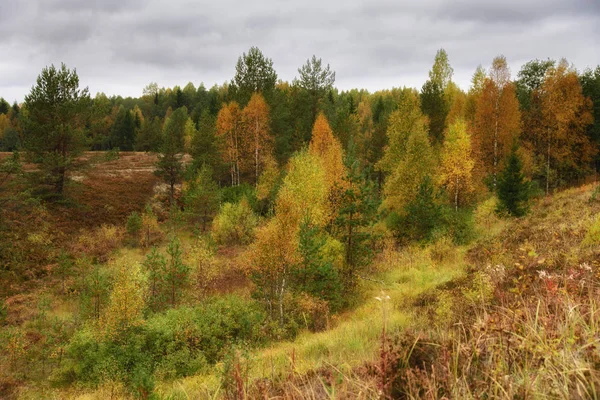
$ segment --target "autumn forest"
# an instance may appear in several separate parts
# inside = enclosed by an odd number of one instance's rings
[[[254,46],[238,58],[232,81],[207,89],[203,84],[166,88],[150,82],[138,98],[91,94],[81,86],[75,65],[50,65],[42,70],[21,105],[0,100],[0,398],[276,399],[594,398],[600,396],[599,320],[600,190],[596,181],[600,160],[600,67],[580,71],[566,60],[532,60],[513,72],[502,54],[475,68],[467,92],[454,83],[450,54],[440,48],[422,88],[396,87],[375,92],[336,89],[334,68],[314,55],[299,67],[293,82],[279,80],[272,60]]]

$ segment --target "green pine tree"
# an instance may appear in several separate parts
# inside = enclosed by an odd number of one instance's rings
[[[62,195],[68,172],[76,167],[78,163],[78,157],[86,147],[85,124],[91,102],[88,89],[79,89],[79,78],[75,70],[70,70],[63,63],[59,69],[52,65],[43,69],[31,91],[25,98],[25,104],[28,111],[24,131],[24,144],[30,161],[37,164],[42,180],[46,183],[52,185],[56,194]],[[13,106],[13,111],[17,113],[18,107]]]
[[[165,269],[163,278],[168,292],[168,297],[172,307],[176,306],[182,295],[182,291],[187,284],[189,279],[189,274],[190,270],[188,266],[183,263],[183,254],[180,240],[175,236],[173,236],[170,241],[167,247],[168,260],[164,266]]]
[[[170,205],[173,206],[174,202],[175,185],[181,181],[184,170],[182,159],[184,150],[184,139],[185,127],[188,120],[187,109],[183,107],[174,111],[164,125],[162,142],[158,156],[155,174],[163,178],[170,188]]]
[[[439,201],[439,193],[437,193],[431,178],[427,174],[419,186],[417,194],[414,200],[405,206],[405,216],[401,222],[404,225],[401,233],[413,239],[420,240],[430,240],[435,229],[440,223],[442,216],[442,210]]]
[[[498,211],[504,212],[517,217],[524,216],[528,211],[528,202],[530,195],[530,184],[526,180],[525,176],[522,171],[522,162],[517,153],[518,147],[514,145],[508,158],[504,169],[500,174],[498,178],[497,189],[497,195],[499,200]]]

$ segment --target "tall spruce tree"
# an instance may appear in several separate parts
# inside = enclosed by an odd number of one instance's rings
[[[518,147],[514,144],[507,160],[505,169],[498,175],[497,190],[497,194],[499,201],[498,210],[507,212],[511,215],[518,217],[525,215],[528,211],[528,207],[527,203],[530,195],[530,186],[525,177],[522,171],[522,162],[517,153]]]

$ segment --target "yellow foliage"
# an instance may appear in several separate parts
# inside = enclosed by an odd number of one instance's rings
[[[419,93],[412,91],[403,91],[398,105],[398,109],[390,115],[389,122],[386,134],[388,138],[388,145],[386,146],[384,155],[378,164],[378,168],[383,171],[389,173],[393,173],[397,166],[405,156],[407,151],[408,142],[411,135],[424,133],[428,133],[427,122],[427,118],[422,114],[420,106]]]
[[[459,202],[459,195],[467,193],[473,190],[472,177],[472,172],[474,165],[474,161],[472,157],[471,140],[467,132],[466,124],[462,118],[450,125],[445,139],[441,157],[441,183],[445,185],[452,197],[456,208],[458,208]]]
[[[205,240],[199,238],[197,243],[194,244],[191,249],[186,255],[185,260],[185,264],[190,266],[192,270],[192,280],[197,290],[197,295],[201,298],[205,296],[210,286],[218,277],[220,272],[219,267],[214,257],[214,252]]]
[[[142,222],[140,232],[140,245],[143,247],[148,247],[154,244],[162,238],[163,234],[159,226],[157,218],[153,213],[148,210],[142,214],[141,218]]]
[[[109,303],[101,318],[101,331],[105,337],[114,340],[118,339],[119,335],[128,328],[138,326],[144,323],[143,313],[147,288],[147,283],[139,262],[132,265],[121,262],[117,267],[117,272],[115,282],[110,296]]]
[[[258,200],[262,200],[267,199],[275,187],[280,174],[279,168],[275,159],[271,155],[267,155],[269,156],[265,157],[263,171],[258,180],[257,188],[256,189],[256,193]]]
[[[6,114],[0,114],[0,139],[3,138],[5,130],[9,127],[10,127],[10,120]]]
[[[189,153],[192,140],[192,139],[196,134],[196,130],[195,125],[191,118],[188,118],[188,119],[185,125],[184,134],[184,148],[187,153],[188,151]]]
[[[304,216],[308,215],[315,224],[322,225],[326,223],[327,215],[327,205],[328,187],[326,183],[326,174],[320,159],[309,152],[301,152],[291,159],[288,173],[283,181],[283,185],[279,193],[276,204],[276,214],[282,218],[288,219],[297,227]]]
[[[399,162],[386,182],[384,188],[384,197],[383,206],[389,210],[403,213],[406,205],[411,203],[415,199],[420,185],[423,181],[426,175],[435,176],[435,162],[429,141],[427,132],[423,129],[418,129],[409,134],[406,145],[406,149]]]
[[[334,136],[326,117],[320,112],[315,122],[312,133],[312,137],[309,146],[309,152],[322,160],[322,164],[325,170],[327,183],[329,189],[336,185],[341,185],[345,174],[345,168],[343,162],[343,150],[341,144]]]

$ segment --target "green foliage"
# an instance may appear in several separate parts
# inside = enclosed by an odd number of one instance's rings
[[[163,128],[162,143],[159,151],[155,174],[163,178],[170,188],[170,205],[174,205],[175,184],[179,183],[183,175],[184,170],[182,161],[184,148],[184,139],[185,129],[188,119],[187,111],[185,106],[174,111],[165,123]]]
[[[447,97],[446,91],[453,75],[453,69],[449,66],[448,55],[444,49],[440,49],[436,55],[435,60],[429,75],[430,79],[423,85],[421,93],[421,105],[423,113],[429,117],[429,133],[431,138],[434,143],[441,143],[443,139],[443,133],[446,126],[446,118],[450,110],[450,104]]]
[[[104,156],[104,161],[108,161],[107,162],[111,161],[118,160],[120,156],[120,151],[119,147],[114,147],[107,151]]]
[[[250,207],[249,203],[246,199],[242,199],[239,203],[224,203],[219,213],[215,218],[213,222],[212,231],[213,237],[218,244],[248,244],[254,239],[254,231],[258,223],[258,219]]]
[[[167,249],[167,253],[168,257],[165,266],[164,274],[163,278],[167,292],[167,297],[173,307],[180,301],[183,293],[183,290],[189,282],[190,267],[183,263],[181,244],[180,240],[174,235],[169,242]]]
[[[155,117],[152,119],[148,117],[142,121],[141,126],[138,131],[135,140],[135,151],[148,151],[157,152],[160,150],[162,142],[161,129],[161,122],[159,118]]]
[[[313,297],[327,301],[331,310],[337,310],[341,306],[343,299],[343,287],[341,277],[331,261],[324,253],[324,248],[327,242],[327,236],[321,231],[319,227],[312,224],[308,218],[305,218],[300,227],[299,240],[299,251],[301,258],[300,264],[294,270],[292,274],[293,281],[292,286],[293,290],[306,293]]]
[[[91,326],[84,327],[72,337],[66,349],[66,358],[57,376],[57,380],[67,383],[79,383],[94,387],[111,380],[124,383],[132,394],[139,394],[152,391],[155,377],[163,379],[173,379],[195,374],[208,365],[218,362],[232,345],[239,343],[245,343],[252,347],[265,343],[262,326],[265,316],[256,303],[237,296],[225,296],[209,300],[201,306],[193,308],[183,307],[153,316],[142,325],[129,330],[125,336],[116,341],[108,337],[98,339],[98,335]]]
[[[86,259],[77,259],[76,266],[81,280],[79,285],[80,287],[80,311],[83,317],[98,320],[104,307],[108,301],[111,285],[111,276],[106,269],[95,263],[91,263]]]
[[[362,269],[370,263],[373,255],[373,243],[375,238],[372,229],[377,217],[377,210],[380,204],[375,184],[370,178],[370,170],[360,170],[358,162],[354,161],[349,165],[345,179],[346,188],[343,192],[336,219],[334,223],[336,229],[337,237],[345,244],[345,261],[347,269],[345,278],[348,284],[355,279],[355,273]]]
[[[8,114],[8,113],[10,109],[10,105],[4,98],[0,97],[0,114]]]
[[[528,62],[522,66],[520,71],[518,73],[518,78],[516,82],[517,92],[517,96],[522,110],[529,110],[532,106],[532,94],[542,86],[547,71],[555,65],[555,61],[549,59],[547,60],[537,60],[537,59]]]
[[[442,217],[442,210],[440,204],[440,195],[434,186],[431,178],[427,175],[419,186],[417,194],[414,200],[405,206],[404,214],[392,213],[388,217],[388,227],[394,231],[397,236],[408,238],[415,240],[424,240],[426,241],[431,239],[435,229],[441,225]]]
[[[236,73],[232,81],[230,90],[233,94],[233,97],[237,99],[240,105],[245,106],[253,93],[257,92],[262,93],[265,98],[269,99],[277,81],[277,75],[273,67],[273,61],[269,58],[265,57],[259,48],[252,46],[247,53],[243,53],[238,59],[236,66]]]
[[[27,154],[30,161],[37,164],[40,171],[42,181],[53,186],[56,193],[61,196],[64,187],[66,172],[76,167],[76,158],[83,151],[85,143],[85,121],[90,105],[90,97],[87,88],[80,90],[78,76],[75,70],[69,70],[63,63],[59,70],[52,65],[43,69],[31,91],[25,98],[25,102],[27,113],[24,143]]]
[[[197,172],[196,176],[189,181],[183,195],[186,213],[191,216],[193,220],[201,220],[202,231],[206,231],[206,225],[209,219],[218,209],[221,194],[218,185],[212,178],[212,169],[207,164],[203,164],[201,169]]]
[[[216,135],[215,125],[216,119],[208,110],[204,110],[199,118],[197,133],[191,138],[190,154],[193,159],[193,163],[192,168],[197,169],[205,165],[211,168],[213,173],[220,172],[223,168],[223,162],[220,156],[221,150],[221,144],[219,139]]]
[[[238,203],[244,199],[248,202],[253,210],[257,209],[258,200],[257,197],[255,187],[246,183],[239,184],[241,185],[223,187],[221,190],[221,201],[223,204],[228,203]]]
[[[583,95],[591,99],[593,106],[594,123],[587,128],[587,135],[592,143],[594,143],[597,147],[600,146],[600,66],[597,66],[594,70],[588,69],[584,72],[580,78]],[[600,154],[596,154],[595,160],[596,170],[600,169]]]
[[[12,194],[8,193],[8,189],[15,184],[14,178],[19,177],[22,173],[22,166],[20,154],[15,151],[12,156],[0,161],[0,205],[3,205],[16,197]]]
[[[463,245],[472,241],[475,237],[475,227],[473,219],[473,212],[469,209],[459,209],[457,212],[454,208],[448,207],[443,207],[443,230],[452,240],[457,245]]]
[[[319,101],[324,97],[326,93],[332,89],[335,81],[335,72],[331,70],[329,64],[325,66],[322,65],[322,60],[313,55],[302,67],[298,69],[299,79],[293,83],[299,85],[302,89],[308,93],[311,99],[312,113],[312,118],[311,125],[315,121],[317,114]]]
[[[582,243],[585,246],[592,246],[596,245],[600,243],[600,214],[595,217],[586,234]]]
[[[8,314],[8,310],[6,304],[4,300],[3,299],[0,303],[0,326],[4,325],[6,321]]]
[[[517,147],[513,146],[503,171],[499,174],[497,186],[497,194],[499,202],[498,206],[498,210],[502,212],[506,212],[511,215],[518,217],[525,215],[528,211],[528,201],[530,197],[531,191],[530,185],[526,180],[522,170],[522,163],[517,153]]]
[[[444,95],[443,88],[435,82],[428,80],[423,86],[421,93],[421,103],[423,113],[428,116],[430,120],[429,129],[429,133],[434,142],[441,143],[443,136],[443,132],[446,124],[446,120],[449,110],[449,105]]]
[[[137,236],[140,234],[142,227],[142,219],[139,213],[138,213],[134,211],[129,216],[127,220],[126,227],[127,232],[128,234],[133,236]]]
[[[166,269],[167,262],[165,257],[159,253],[157,248],[153,247],[146,257],[143,263],[143,266],[147,275],[148,283],[148,299],[147,303],[149,308],[153,311],[157,311],[163,307],[166,300],[164,278],[163,274]]]
[[[111,148],[118,148],[123,151],[132,151],[134,147],[136,132],[136,121],[131,111],[121,107],[118,112],[112,127],[110,145]]]

